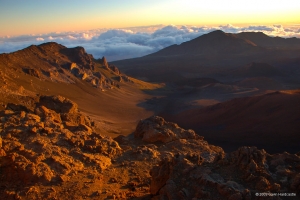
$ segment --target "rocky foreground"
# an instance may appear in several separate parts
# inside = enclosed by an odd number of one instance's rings
[[[40,96],[38,101],[32,109],[24,106],[9,103],[0,114],[0,178],[0,199],[195,199],[228,199],[232,200],[247,199],[284,199],[284,196],[274,195],[286,193],[294,196],[287,199],[296,199],[300,197],[300,153],[296,154],[283,153],[271,155],[266,152],[255,147],[242,147],[231,153],[225,153],[222,148],[208,144],[204,139],[192,130],[184,130],[174,123],[166,122],[162,117],[154,116],[139,122],[135,132],[129,136],[119,136],[113,139],[102,135],[94,122],[78,110],[77,104],[61,96]],[[261,197],[256,195],[256,193],[268,195]]]

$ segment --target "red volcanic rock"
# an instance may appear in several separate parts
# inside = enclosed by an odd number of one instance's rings
[[[291,184],[291,189],[294,191],[300,191],[300,174],[297,175],[292,179]]]
[[[13,103],[8,103],[6,107],[6,109],[9,109],[15,111],[24,111],[28,112],[28,108],[24,106],[15,104]]]
[[[33,76],[39,78],[41,77],[40,72],[38,70],[29,68],[26,68],[22,70],[25,72],[25,73],[31,75],[29,76]]]
[[[77,111],[77,104],[61,96],[42,96],[39,103],[37,103],[33,113],[27,109],[18,110],[18,105],[14,105],[14,110],[5,110],[0,113],[1,122],[0,127],[1,132],[0,143],[0,164],[1,178],[1,184],[8,184],[13,183],[19,185],[29,186],[33,184],[52,184],[58,181],[67,182],[75,174],[87,167],[93,166],[93,168],[103,170],[111,165],[111,159],[120,154],[122,151],[117,142],[110,138],[106,138],[97,133],[95,133],[90,121],[87,117]],[[65,127],[64,123],[73,123],[75,130],[72,132]],[[79,120],[74,118],[83,118],[83,123]]]
[[[62,122],[60,114],[59,114],[52,110],[48,109],[44,106],[38,106],[37,108],[36,106],[35,113],[38,115],[44,118],[46,120],[44,121],[49,121],[49,120],[57,123],[61,123]]]
[[[77,104],[70,100],[64,97],[57,95],[59,96],[41,96],[40,98],[39,105],[44,106],[49,109],[53,110],[58,113],[69,113],[76,112],[78,107]]]
[[[263,192],[268,193],[286,192],[293,193],[298,195],[300,186],[299,169],[300,159],[299,155],[286,153],[270,155],[263,150],[260,150],[255,147],[241,147],[236,151],[228,154],[224,157],[209,162],[206,160],[200,162],[188,155],[177,154],[174,158],[162,159],[158,166],[153,167],[151,174],[152,177],[150,190],[156,199],[230,199],[251,199],[255,198],[254,194]]]
[[[18,194],[26,199],[34,199],[34,196],[29,196],[29,188],[34,185],[40,199],[53,199],[53,196],[47,196],[53,186],[56,197],[67,198],[64,193],[69,190],[75,193],[72,197],[78,197],[83,195],[92,194],[97,198],[101,194],[108,198],[133,198],[152,195],[154,199],[228,199],[233,200],[244,199],[248,200],[256,198],[254,193],[293,193],[299,196],[300,182],[300,155],[285,153],[272,155],[255,147],[241,147],[235,151],[225,155],[222,148],[208,144],[202,137],[198,136],[192,131],[187,131],[170,122],[166,122],[163,118],[156,116],[144,120],[139,123],[134,134],[135,138],[131,136],[119,136],[114,140],[109,137],[104,137],[97,133],[88,117],[77,111],[77,105],[62,97],[43,96],[42,102],[36,104],[33,112],[22,108],[18,109],[18,105],[13,105],[14,109],[5,110],[0,112],[0,170],[1,174],[0,191],[1,196],[10,199],[19,198]],[[149,141],[158,143],[149,145]],[[68,109],[62,109],[66,104]],[[101,192],[97,191],[100,185]],[[129,190],[124,192],[124,187]]]
[[[108,63],[105,57],[103,55],[102,59],[99,59],[100,64],[102,64],[102,66],[103,66],[107,69],[109,69]]]
[[[65,48],[60,51],[62,54],[66,55],[69,59],[70,60],[74,63],[81,66],[86,69],[94,69],[94,67],[93,56],[89,54],[88,55],[83,47],[76,47],[74,48]]]
[[[112,71],[118,75],[120,74],[120,70],[115,66],[114,65],[110,65],[109,67]]]
[[[160,154],[158,150],[157,151],[157,146],[153,144],[150,144],[146,145],[142,145],[137,147],[137,148],[133,150],[132,154],[134,154],[137,158],[137,160],[143,160],[141,161],[150,160],[154,160],[158,158],[159,158]]]
[[[89,86],[103,90],[114,88],[111,83],[115,80],[115,76],[120,74],[119,70],[113,65],[110,69],[106,59],[95,60],[92,55],[86,53],[83,47],[67,48],[54,42],[42,44],[37,46],[33,45],[29,47],[19,51],[7,54],[1,54],[0,57],[1,68],[0,73],[0,79],[5,85],[9,87],[5,89],[6,93],[10,87],[15,86],[12,90],[14,95],[22,94],[23,98],[27,98],[35,93],[48,94],[52,87],[51,92],[58,94],[63,94],[66,89],[70,85],[65,85],[60,88],[55,87],[55,83],[61,83],[74,84],[73,86],[77,87],[76,83],[81,82],[87,82]],[[12,78],[14,81],[8,82],[8,77]],[[8,69],[5,73],[3,73],[2,69]],[[27,76],[23,76],[27,74],[33,77]],[[28,81],[30,85],[25,84]],[[115,85],[116,87],[120,87],[119,85]],[[18,89],[14,88],[18,85]],[[104,68],[100,66],[103,64]],[[35,95],[33,98],[37,98]],[[19,101],[20,104],[23,101]]]
[[[253,171],[257,170],[260,167],[264,167],[264,166],[266,163],[266,152],[263,150],[259,150],[255,147],[241,147],[236,151],[230,154],[229,153],[228,159],[232,164],[236,164],[237,165],[243,169],[247,169]]]
[[[167,180],[170,178],[170,174],[173,167],[172,161],[165,159],[167,160],[162,160],[159,164],[159,166],[155,166],[151,171],[150,174],[152,178],[151,181],[150,189],[150,193],[154,195],[157,194],[158,194],[159,190],[165,185],[166,185]]]
[[[104,82],[105,80],[105,76],[99,72],[95,72],[97,73],[94,73],[94,77],[95,75],[99,80],[100,82]]]
[[[157,141],[164,142],[164,143],[180,139],[192,139],[201,138],[192,130],[185,130],[181,128],[176,124],[171,122],[166,122],[162,117],[156,116],[154,116],[144,120],[141,120],[138,124],[134,133],[135,138],[142,138],[143,141],[148,142],[159,142]]]
[[[2,165],[6,174],[5,179],[6,177],[6,181],[13,181],[17,180],[22,182],[23,183],[27,184],[33,182],[38,182],[42,183],[46,182],[50,182],[54,175],[48,165],[42,162],[38,163],[34,163],[27,159],[23,156],[16,153],[12,153],[4,157],[4,161]]]

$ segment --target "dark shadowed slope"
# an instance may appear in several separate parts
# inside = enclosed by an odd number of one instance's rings
[[[194,39],[183,43],[179,45],[173,45],[157,52],[147,56],[172,56],[176,55],[181,56],[186,55],[190,56],[192,55],[215,54],[238,54],[247,52],[248,53],[253,51],[257,51],[262,50],[257,45],[250,41],[238,38],[235,35],[223,32],[224,31],[217,30]]]
[[[243,32],[241,33],[235,34],[235,36],[241,39],[252,41],[254,43],[259,46],[267,48],[273,48],[294,49],[292,48],[300,50],[300,39],[299,39],[295,37],[291,38],[271,37],[261,32]]]
[[[246,65],[242,67],[240,67],[233,72],[231,74],[237,77],[262,77],[260,76],[266,77],[281,76],[282,74],[277,68],[267,63],[261,63],[253,62],[251,63]]]
[[[196,130],[198,134],[203,135],[209,141],[219,145],[228,150],[232,150],[241,145],[254,145],[272,152],[290,151],[295,152],[299,152],[300,128],[300,95],[299,91],[289,91],[287,92],[275,92],[259,96],[239,98],[200,109],[191,109],[172,116],[164,116],[169,120],[176,122],[183,126]]]

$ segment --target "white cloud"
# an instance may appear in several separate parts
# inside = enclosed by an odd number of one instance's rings
[[[169,26],[164,27],[155,31],[152,35],[154,37],[155,37],[172,36],[184,34],[185,32],[185,31],[173,25],[169,25]]]
[[[250,26],[248,27],[242,28],[242,30],[249,31],[266,31],[271,32],[275,30],[275,27],[273,26]]]
[[[127,37],[127,42],[133,43],[141,45],[145,45],[147,42],[148,41],[151,39],[151,35],[146,33],[135,33],[137,34],[132,34]]]
[[[174,44],[178,43],[176,42],[176,38],[174,37],[168,36],[164,36],[166,37],[158,37],[149,39],[146,43],[147,45],[152,46],[152,47],[157,49],[161,49],[165,47],[169,46],[173,44]]]
[[[87,52],[92,54],[96,59],[106,55],[108,61],[129,58],[138,57],[152,53],[170,45],[177,44],[193,39],[199,36],[218,29],[231,33],[236,33],[244,31],[261,31],[270,36],[293,37],[300,37],[300,32],[299,25],[284,27],[280,25],[265,26],[261,25],[258,26],[254,25],[243,27],[234,26],[230,24],[211,27],[213,26],[203,26],[199,27],[193,26],[176,26],[172,25],[166,26],[161,25],[138,27],[134,27],[123,29],[99,29],[77,32],[58,32],[36,35],[27,35],[12,37],[8,36],[0,37],[0,53],[6,53],[22,49],[33,44],[37,45],[46,42],[54,41],[68,47],[83,46]]]
[[[44,41],[44,39],[40,37],[36,38],[37,41]]]
[[[146,46],[139,45],[132,43],[123,43],[119,44],[113,44],[106,46],[104,52],[103,50],[103,55],[105,55],[106,56],[108,60],[115,60],[124,59],[130,57],[139,57],[153,52],[153,48]]]
[[[123,38],[128,36],[132,34],[132,32],[127,30],[115,29],[113,30],[108,30],[108,31],[103,33],[98,37],[97,38],[97,39],[104,40],[115,38]]]

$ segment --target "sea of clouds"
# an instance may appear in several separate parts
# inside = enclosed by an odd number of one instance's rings
[[[222,25],[214,27],[204,26],[199,27],[193,26],[175,26],[171,25],[167,26],[160,25],[140,27],[135,27],[119,29],[98,29],[85,31],[71,32],[57,32],[35,35],[26,35],[10,37],[11,36],[0,37],[0,53],[7,53],[22,49],[33,44],[36,45],[47,42],[56,42],[68,47],[72,47],[81,46],[85,48],[87,52],[91,54],[96,58],[104,56],[110,61],[138,57],[146,55],[157,51],[165,47],[175,44],[179,44],[215,30],[222,30],[228,33],[236,33],[246,31],[260,31],[270,36],[291,37],[296,37],[300,38],[300,25],[289,26],[285,27],[281,25],[263,26],[256,26],[236,27],[238,26],[228,25]]]

